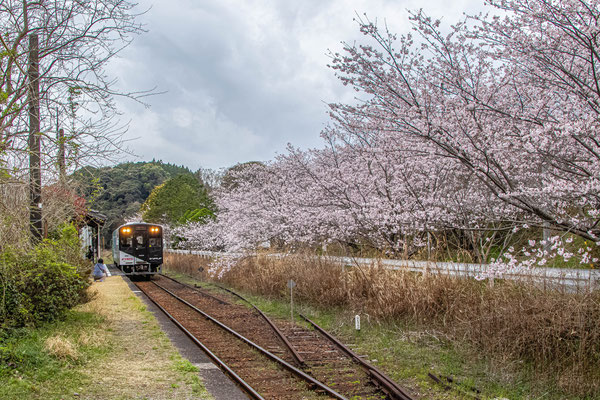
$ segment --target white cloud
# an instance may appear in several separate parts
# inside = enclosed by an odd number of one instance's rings
[[[193,118],[191,111],[186,108],[182,107],[175,107],[172,111],[172,117],[173,123],[177,126],[181,128],[188,128],[192,126]]]
[[[321,146],[320,131],[327,122],[325,102],[351,102],[355,93],[341,85],[326,66],[328,49],[339,52],[342,40],[351,43],[362,38],[353,19],[356,12],[369,14],[369,18],[383,24],[384,20],[393,32],[406,33],[411,30],[406,9],[417,9],[423,5],[415,0],[401,2],[393,0],[306,0],[294,2],[283,0],[152,0],[141,0],[140,9],[153,7],[141,18],[149,32],[139,38],[111,65],[109,73],[118,77],[120,86],[126,90],[148,89],[154,87],[167,93],[146,99],[152,106],[150,111],[129,103],[124,106],[125,118],[132,120],[128,137],[141,137],[134,145],[143,159],[161,159],[195,168],[202,166],[216,168],[251,160],[266,160],[284,151],[288,142],[300,147]],[[456,21],[463,11],[475,12],[482,1],[463,0],[458,2],[431,2],[427,6],[429,16],[443,17],[447,24]]]

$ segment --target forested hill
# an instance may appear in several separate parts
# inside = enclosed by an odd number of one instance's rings
[[[167,180],[181,174],[194,174],[188,168],[158,161],[150,162],[129,162],[110,167],[95,168],[91,167],[85,167],[76,171],[72,176],[79,185],[80,195],[86,198],[89,207],[107,215],[108,219],[104,229],[104,235],[107,243],[111,232],[117,227],[122,224],[125,218],[135,215],[139,210],[141,205],[148,197],[153,189]]]

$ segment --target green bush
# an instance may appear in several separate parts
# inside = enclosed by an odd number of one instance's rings
[[[39,324],[40,322],[54,320],[70,308],[86,300],[86,290],[89,285],[90,266],[81,256],[78,234],[73,226],[68,225],[29,251],[7,248],[0,255],[0,328],[14,327]]]

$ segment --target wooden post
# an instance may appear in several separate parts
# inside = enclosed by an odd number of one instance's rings
[[[96,239],[96,243],[98,258],[101,258],[101,251],[102,249],[100,243],[100,224],[97,224]]]
[[[42,207],[41,184],[40,132],[39,90],[39,46],[37,34],[30,34],[29,39],[28,99],[29,107],[29,164],[30,186],[30,230],[34,241],[39,241],[42,237]]]
[[[429,231],[427,233],[427,252],[428,256],[427,260],[430,261],[431,261],[431,235]]]

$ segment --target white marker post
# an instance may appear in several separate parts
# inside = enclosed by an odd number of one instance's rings
[[[360,315],[356,314],[354,320],[355,318],[355,328],[358,332],[360,329]]]
[[[290,294],[291,308],[290,306],[291,314],[291,320],[292,324],[294,322],[293,311],[293,289],[296,285],[296,283],[291,279],[290,279],[287,284],[288,288],[290,288]]]

